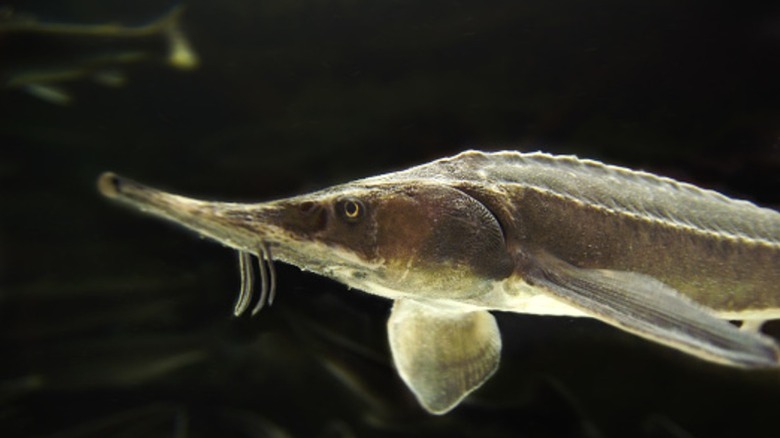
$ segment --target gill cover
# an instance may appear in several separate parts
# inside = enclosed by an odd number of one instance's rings
[[[508,251],[502,228],[495,216],[479,201],[460,190],[444,185],[421,184],[411,186],[407,184],[383,195],[366,208],[374,208],[372,217],[376,224],[376,253],[385,262],[387,286],[396,289],[434,298],[453,298],[476,295],[493,280],[507,277],[513,272],[514,264]]]

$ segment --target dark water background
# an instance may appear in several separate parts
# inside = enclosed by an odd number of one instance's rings
[[[95,189],[96,175],[109,169],[147,183],[200,197],[229,200],[267,200],[424,162],[470,148],[570,153],[657,172],[775,207],[780,203],[780,6],[765,1],[619,1],[251,0],[189,1],[185,29],[203,64],[194,72],[180,72],[155,63],[132,67],[126,87],[112,90],[87,81],[67,85],[76,98],[71,106],[51,105],[19,91],[0,91],[0,436],[132,437],[289,436],[316,437],[388,436],[649,437],[779,437],[780,379],[776,373],[748,373],[705,363],[589,320],[499,314],[505,349],[498,374],[460,407],[442,418],[423,414],[391,367],[384,326],[390,303],[280,264],[278,303],[253,319],[230,316],[238,284],[236,255],[218,245],[100,199]],[[73,0],[13,2],[14,9],[51,21],[140,24],[166,11],[173,3],[153,1]],[[0,38],[0,69],[12,67],[13,59],[3,58],[4,41]]]

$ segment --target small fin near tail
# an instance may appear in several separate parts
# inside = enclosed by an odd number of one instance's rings
[[[764,320],[743,320],[740,326],[740,330],[753,333],[761,333],[762,326],[768,321]]]

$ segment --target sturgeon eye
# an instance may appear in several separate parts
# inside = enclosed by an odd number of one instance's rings
[[[363,217],[365,213],[365,208],[361,201],[355,199],[350,198],[342,200],[338,203],[337,208],[340,215],[348,222],[354,223],[359,221]]]

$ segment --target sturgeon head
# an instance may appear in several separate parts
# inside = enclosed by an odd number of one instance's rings
[[[412,183],[346,184],[305,195],[267,202],[251,204],[203,201],[164,192],[107,172],[98,181],[99,190],[104,195],[184,226],[241,252],[253,254],[272,252],[276,259],[336,280],[352,287],[389,298],[423,298],[461,300],[488,291],[493,280],[511,275],[513,267],[499,222],[483,204],[460,190],[441,184]]]

